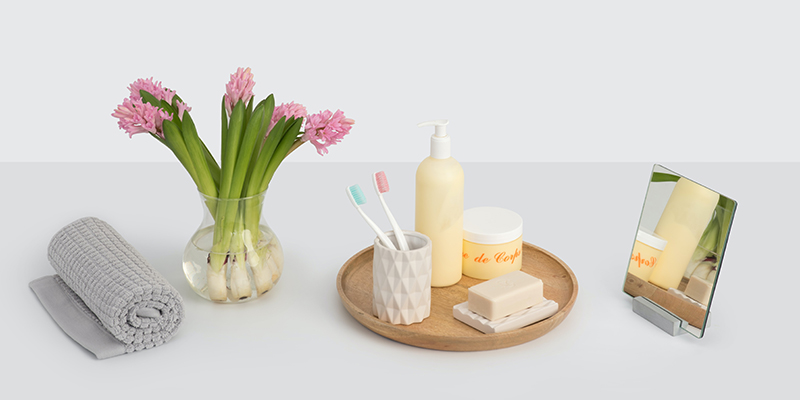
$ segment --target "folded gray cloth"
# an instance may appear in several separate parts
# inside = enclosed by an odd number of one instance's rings
[[[42,277],[31,282],[30,286],[51,316],[70,337],[102,359],[162,345],[174,336],[184,317],[182,299],[178,292],[129,244],[108,224],[94,217],[86,217],[69,224],[58,232],[51,241],[48,250],[48,259],[58,275]]]

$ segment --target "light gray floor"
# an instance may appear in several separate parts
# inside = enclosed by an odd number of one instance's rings
[[[672,338],[631,311],[631,299],[621,291],[627,263],[652,165],[643,163],[584,163],[464,164],[466,178],[465,207],[496,205],[517,211],[525,221],[524,239],[562,258],[575,272],[581,288],[573,311],[561,325],[542,338],[513,348],[473,353],[456,353],[419,349],[384,339],[358,324],[342,307],[334,284],[338,270],[350,256],[370,244],[374,236],[343,194],[346,186],[359,183],[367,195],[366,213],[389,230],[372,188],[369,174],[384,169],[392,188],[385,197],[402,227],[413,230],[414,164],[313,163],[283,164],[271,186],[266,208],[267,219],[282,241],[287,261],[282,280],[266,298],[233,307],[212,304],[192,293],[179,267],[184,246],[201,219],[200,202],[188,176],[178,164],[1,164],[3,178],[1,243],[4,251],[7,310],[1,346],[6,390],[31,397],[62,392],[134,398],[168,389],[189,398],[244,395],[294,397],[301,394],[403,398],[420,394],[448,394],[466,398],[492,395],[502,387],[503,394],[552,397],[558,395],[635,394],[644,398],[665,398],[687,393],[693,397],[758,394],[770,398],[790,388],[789,371],[781,360],[798,355],[793,287],[800,277],[795,255],[799,164],[669,164],[665,165],[740,202],[714,300],[706,336],[699,340],[687,334]],[[28,288],[28,281],[53,272],[45,256],[50,237],[65,224],[89,214],[107,221],[134,246],[183,294],[186,308],[186,321],[172,342],[152,350],[99,361],[59,330]],[[92,385],[81,385],[87,375]]]

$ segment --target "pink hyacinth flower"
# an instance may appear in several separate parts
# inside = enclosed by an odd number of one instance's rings
[[[118,106],[112,114],[112,116],[119,119],[118,126],[129,134],[129,138],[135,134],[148,132],[157,135],[163,139],[163,120],[172,120],[172,116],[163,110],[155,107],[150,104],[143,103],[141,99],[134,100],[128,99],[123,100],[122,104]]]
[[[163,87],[160,81],[153,81],[152,77],[145,79],[139,79],[132,83],[128,88],[130,92],[130,98],[132,101],[141,100],[141,96],[140,91],[143,90],[159,100],[164,100],[170,104],[173,104],[173,99],[177,92]],[[182,120],[184,111],[191,111],[191,107],[181,101],[177,101],[175,104],[178,109],[178,117]]]
[[[180,101],[177,101],[176,103],[178,110],[177,109],[178,115],[179,120],[183,120],[183,116],[184,112],[185,112],[191,111],[192,108],[186,104]]]
[[[137,100],[141,99],[140,90],[143,90],[149,93],[159,100],[166,100],[170,105],[176,92],[169,89],[163,88],[160,81],[153,81],[153,77],[146,79],[138,79],[129,86],[131,100]]]
[[[287,120],[292,117],[299,118],[307,118],[307,111],[306,107],[301,104],[292,102],[288,103],[284,103],[276,107],[275,108],[267,132],[267,137],[275,125],[282,117],[286,117]]]
[[[247,104],[252,96],[254,95],[252,90],[255,84],[253,80],[253,75],[249,67],[245,69],[239,67],[237,72],[231,75],[229,83],[226,86],[225,107],[228,114],[230,116],[234,107],[238,102],[240,100]]]
[[[354,123],[354,119],[345,118],[343,111],[337,110],[334,114],[328,110],[308,116],[307,119],[304,133],[301,140],[310,142],[316,147],[318,154],[323,155],[328,153],[327,147],[340,142],[345,135],[348,134]]]

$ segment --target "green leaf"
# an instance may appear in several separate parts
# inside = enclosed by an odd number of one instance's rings
[[[223,159],[221,167],[221,178],[219,198],[231,198],[231,186],[233,179],[234,171],[241,142],[243,127],[244,111],[244,105],[240,100],[234,107],[231,117],[228,129],[225,153],[223,155]]]
[[[272,94],[260,102],[256,108],[261,110],[263,116],[262,116],[256,142],[252,149],[252,153],[244,186],[244,188],[248,188],[251,179],[260,153],[266,138],[265,137],[266,130],[268,129],[274,110],[274,97]]]
[[[220,161],[223,166],[225,164],[226,150],[228,135],[228,120],[227,111],[225,107],[225,94],[222,98],[221,111],[221,118],[222,122],[221,127],[221,159]]]
[[[248,125],[243,129],[242,124],[244,116],[244,105],[240,100],[234,108],[231,118],[227,148],[226,162],[222,165],[222,187],[219,197],[232,199],[241,197],[243,184],[252,154],[252,148],[255,144],[263,115],[260,108],[256,109]],[[234,202],[222,202],[217,208],[215,223],[214,238],[211,257],[211,268],[218,272],[224,263],[225,255],[230,249],[232,234],[239,210],[239,205]]]
[[[658,172],[654,172],[651,179],[651,182],[677,182],[680,178],[679,176],[671,174]]]
[[[220,168],[215,159],[202,140],[201,142],[203,149],[206,162],[213,179],[216,187],[219,188],[220,174]]]
[[[203,150],[204,146],[199,137],[192,119],[186,111],[184,114],[183,123],[184,140],[198,179],[198,188],[201,192],[210,197],[218,197],[218,189],[213,179]]]
[[[143,102],[146,103],[150,104],[156,107],[161,107],[161,101],[154,97],[153,95],[148,92],[144,90],[140,90],[140,95],[142,99]]]
[[[204,164],[208,169],[214,183],[215,191],[219,191],[220,168],[213,156],[203,141],[197,135],[197,139],[202,147],[203,157],[205,161]],[[183,103],[183,101],[177,94],[173,98],[173,103],[170,105],[162,100],[162,104],[167,111],[173,116],[173,121],[182,132],[183,128],[181,119],[178,117],[177,108],[178,101],[179,102]],[[184,110],[184,119],[191,118],[188,110]],[[192,120],[192,128],[196,135],[196,130]],[[227,122],[226,120],[224,128],[227,129]]]
[[[292,124],[287,130],[271,157],[270,161],[262,181],[261,186],[262,191],[266,190],[272,177],[294,143],[300,135],[300,130],[302,126],[302,118],[298,119],[295,119]]]
[[[264,176],[269,163],[276,148],[286,132],[287,124],[286,116],[280,118],[270,132],[265,141],[259,154],[255,165],[253,169],[252,175],[245,193],[246,196],[253,196],[266,189],[261,189]]]
[[[183,127],[182,128],[182,123],[174,107],[164,100],[161,100],[159,107],[165,111],[172,116],[172,122],[175,123],[177,128],[182,131]],[[183,113],[187,115],[187,112]]]
[[[254,96],[251,96],[251,98],[248,103],[247,106],[245,113],[244,120],[244,125],[247,126],[251,117],[253,110],[253,108]]]
[[[721,258],[717,262],[719,263],[724,252],[732,225],[733,216],[737,207],[737,202],[727,197],[720,195],[720,198],[718,202],[718,206],[725,210],[718,216],[719,220],[720,228],[719,241],[717,245],[717,252]]]
[[[225,97],[223,96],[222,108],[223,130],[223,147],[219,194],[219,198],[230,199],[231,188],[233,181],[234,171],[242,134],[244,118],[244,104],[240,101],[233,107],[229,123],[226,123],[227,115],[225,108]],[[210,258],[210,267],[215,271],[219,271],[224,264],[229,247],[238,206],[235,202],[218,202],[216,212],[212,251]]]
[[[197,186],[200,187],[199,181],[195,169],[181,133],[181,132],[172,121],[166,120],[162,125],[164,130],[165,142],[175,155],[190,175]]]
[[[237,157],[232,181],[230,189],[230,198],[236,198],[241,197],[243,185],[249,168],[254,146],[255,146],[261,126],[261,122],[264,116],[262,110],[264,106],[259,106],[255,111],[247,126],[244,131],[244,134],[241,140],[241,146]]]

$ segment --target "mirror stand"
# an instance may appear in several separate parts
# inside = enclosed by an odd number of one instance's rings
[[[633,297],[632,306],[633,312],[655,325],[672,336],[677,336],[685,332],[686,322],[658,305],[652,301],[642,296]]]

